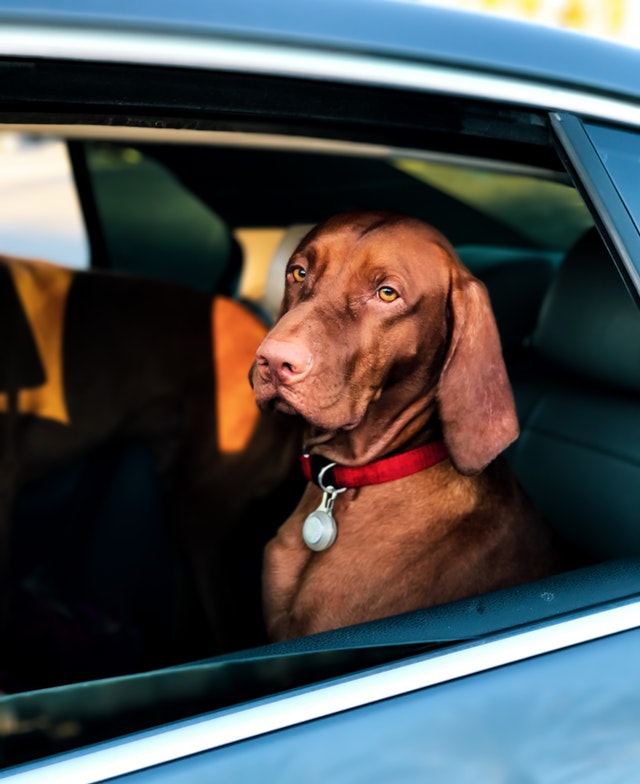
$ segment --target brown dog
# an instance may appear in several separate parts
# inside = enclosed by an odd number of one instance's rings
[[[209,626],[208,654],[231,647],[223,610],[224,597],[239,600],[232,581],[232,557],[223,545],[250,504],[276,488],[295,459],[290,430],[282,421],[259,415],[246,376],[266,329],[248,310],[237,303],[167,283],[120,274],[72,271],[46,263],[0,258],[0,337],[5,337],[0,365],[0,549],[5,581],[10,550],[11,509],[16,491],[29,479],[43,475],[108,442],[142,439],[151,443],[159,463],[170,475],[174,534],[188,560],[186,574],[194,581],[201,612],[196,614],[201,627]],[[238,604],[226,613],[236,615]]]
[[[437,604],[537,578],[553,570],[554,550],[552,538],[499,455],[518,435],[518,425],[497,331],[486,291],[458,259],[450,243],[434,229],[417,220],[392,214],[363,212],[336,216],[308,234],[289,261],[281,316],[259,348],[252,378],[259,407],[301,416],[306,422],[307,475],[313,477],[300,503],[266,548],[263,581],[265,616],[270,636],[277,640],[331,629]],[[324,493],[318,487],[348,487],[338,494]],[[333,514],[338,533],[329,531]]]

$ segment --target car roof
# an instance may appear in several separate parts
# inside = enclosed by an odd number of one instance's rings
[[[182,0],[178,3],[169,0],[94,0],[88,5],[85,0],[0,0],[0,27],[11,22],[30,25],[64,25],[196,36],[201,39],[224,37],[237,40],[319,48],[331,51],[356,53],[466,68],[542,81],[556,85],[586,88],[605,95],[640,99],[640,86],[637,75],[640,64],[640,50],[575,33],[473,12],[429,6],[407,0],[280,0]]]

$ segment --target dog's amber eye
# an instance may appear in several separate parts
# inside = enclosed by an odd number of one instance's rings
[[[298,266],[291,269],[291,274],[295,282],[301,283],[305,280],[306,276],[306,270],[302,267]]]
[[[399,295],[397,291],[391,287],[387,286],[383,286],[376,291],[378,298],[385,302],[392,302],[397,299]]]

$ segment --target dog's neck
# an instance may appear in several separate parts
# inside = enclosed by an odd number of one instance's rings
[[[384,457],[421,446],[441,437],[440,424],[438,419],[434,394],[423,395],[412,403],[396,407],[393,402],[384,396],[370,406],[364,418],[355,428],[348,430],[325,431],[309,426],[305,432],[305,449],[311,454],[318,454],[336,463],[347,466],[355,466],[364,465]]]

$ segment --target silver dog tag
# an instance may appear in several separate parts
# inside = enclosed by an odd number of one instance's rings
[[[307,517],[303,525],[302,534],[305,544],[312,550],[318,552],[328,549],[335,542],[337,535],[337,525],[332,513],[333,504],[336,494],[325,491],[321,503],[318,508]]]
[[[337,525],[332,511],[336,496],[347,489],[345,488],[337,489],[330,485],[325,487],[323,480],[325,472],[336,463],[331,463],[321,470],[318,477],[318,483],[323,492],[322,500],[319,506],[315,511],[308,515],[303,524],[302,535],[305,544],[312,550],[318,552],[326,550],[335,542],[337,535]]]

